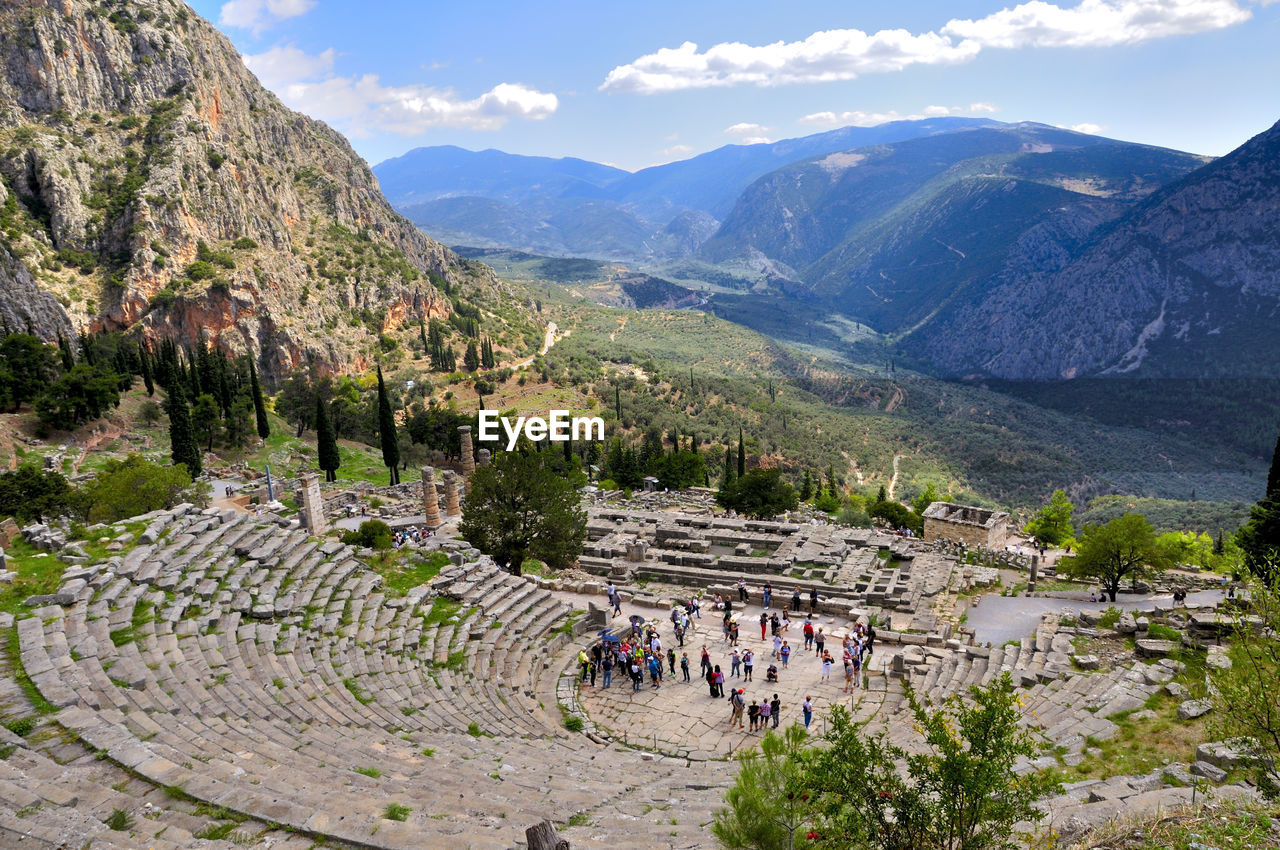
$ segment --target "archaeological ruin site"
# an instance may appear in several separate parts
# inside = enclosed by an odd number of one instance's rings
[[[272,847],[501,848],[527,845],[526,829],[539,826],[572,847],[709,847],[708,826],[735,774],[735,754],[758,738],[728,725],[726,704],[710,698],[697,670],[704,645],[715,664],[730,668],[716,597],[728,599],[740,630],[738,648],[756,654],[755,680],[729,679],[751,699],[779,700],[782,724],[799,723],[801,702],[812,697],[818,734],[828,707],[839,703],[907,747],[914,739],[902,702],[904,682],[934,702],[1009,672],[1019,688],[1024,723],[1044,737],[1046,755],[1018,770],[1077,765],[1120,731],[1113,718],[1139,712],[1157,692],[1186,695],[1173,642],[1144,634],[1161,623],[1208,650],[1209,665],[1227,663],[1218,643],[1228,623],[1208,601],[1173,610],[1167,602],[1099,627],[1103,607],[1080,593],[1051,598],[1036,590],[1055,570],[1030,548],[996,546],[944,533],[960,509],[949,505],[929,514],[928,541],[811,521],[756,521],[726,516],[702,493],[588,494],[589,538],[577,569],[554,575],[510,575],[455,535],[466,476],[427,467],[418,480],[391,488],[321,491],[313,476],[288,484],[300,493],[300,519],[266,511],[184,505],[97,530],[111,554],[87,558],[54,527],[32,526],[17,532],[70,564],[55,595],[26,600],[34,615],[16,622],[21,671],[7,670],[5,704],[40,709],[40,735],[3,734],[2,782],[11,803],[0,813],[0,845],[8,847],[213,847],[268,834]],[[1225,744],[1208,744],[1193,763],[1175,763],[1146,774],[1068,783],[1064,795],[1041,801],[1050,825],[1065,837],[1118,815],[1166,809],[1198,795],[1248,796],[1247,786],[1223,783],[1239,755]],[[579,655],[605,634],[625,635],[632,616],[655,623],[663,645],[689,655],[695,670],[691,684],[668,672],[660,687],[581,681]],[[391,527],[424,531],[403,546],[449,557],[437,575],[411,588],[389,589],[367,563],[377,554],[339,541],[331,534],[376,493]],[[802,625],[808,615],[835,648],[856,622],[875,624],[875,647],[853,692],[821,679],[820,660],[803,646]],[[760,625],[765,582],[773,592],[769,615],[789,610],[791,657],[771,683],[764,680],[773,647]],[[678,646],[669,612],[699,596],[700,615]],[[1008,640],[979,640],[971,622],[989,611],[988,624],[1014,630]],[[1190,718],[1209,710],[1204,700],[1185,699],[1178,711]],[[113,812],[129,813],[130,833],[108,827]],[[616,587],[621,616],[604,594]]]

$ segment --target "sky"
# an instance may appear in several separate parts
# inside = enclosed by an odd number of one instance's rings
[[[725,0],[556,0],[552,2],[400,0],[201,0],[191,5],[230,37],[251,70],[289,106],[336,127],[371,165],[421,146],[448,144],[531,155],[579,157],[633,170],[690,156],[722,146],[791,138],[842,126],[924,116],[963,115],[1045,123],[1208,155],[1223,155],[1280,118],[1280,0],[1030,0],[1016,4],[973,0],[848,0],[844,2]]]

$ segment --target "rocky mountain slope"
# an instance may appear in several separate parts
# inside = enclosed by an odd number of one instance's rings
[[[1118,220],[1084,235],[1032,229],[984,294],[911,344],[944,370],[1024,378],[1068,378],[1091,373],[1161,377],[1271,377],[1280,358],[1280,335],[1276,332],[1280,295],[1280,132],[1278,123],[1236,150],[1155,193]]]
[[[797,160],[860,146],[881,144],[984,126],[1000,126],[990,119],[938,118],[892,122],[872,127],[849,127],[771,143],[724,146],[688,159],[642,169],[634,173],[578,159],[519,156],[491,150],[472,152],[449,146],[419,148],[375,166],[374,171],[392,203],[425,230],[451,243],[630,261],[687,257],[712,235],[741,192],[757,178]]]
[[[269,379],[308,361],[327,369],[361,368],[369,364],[379,333],[421,316],[446,316],[452,307],[440,289],[447,285],[476,303],[496,305],[502,293],[490,269],[460,259],[395,213],[382,196],[371,172],[342,136],[321,123],[287,109],[249,73],[231,42],[177,0],[138,0],[100,4],[78,0],[31,0],[0,5],[0,277],[0,311],[10,323],[27,323],[47,339],[76,327],[135,328],[150,338],[173,337],[188,344],[202,337],[233,352],[254,352]]]
[[[787,166],[760,179],[744,192],[716,235],[701,248],[703,258],[716,263],[759,254],[787,268],[795,283],[785,288],[791,295],[819,301],[886,334],[899,334],[945,311],[973,285],[994,275],[1026,231],[1039,226],[1070,232],[1088,230],[1126,211],[1136,200],[1204,163],[1200,157],[1032,124],[970,130],[836,153]]]

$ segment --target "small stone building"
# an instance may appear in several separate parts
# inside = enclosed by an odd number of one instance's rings
[[[1009,513],[979,507],[959,505],[940,501],[931,504],[924,513],[924,541],[929,542],[939,540],[959,540],[971,547],[983,546],[989,549],[1003,549],[1007,541],[1010,517]]]

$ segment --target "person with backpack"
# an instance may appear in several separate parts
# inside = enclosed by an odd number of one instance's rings
[[[811,723],[813,712],[813,705],[811,696],[806,695],[806,696],[802,704],[802,709],[805,729],[808,730]]]
[[[743,681],[752,681],[752,677],[754,658],[754,654],[752,650],[748,649],[742,654],[743,674]]]
[[[758,729],[760,710],[760,706],[756,700],[753,700],[748,709],[748,716],[750,727],[750,731],[754,732]]]

